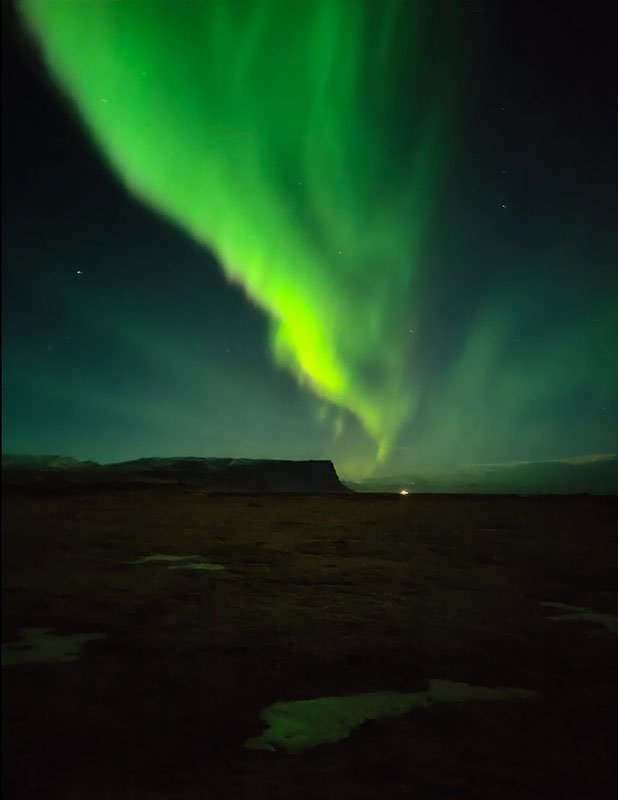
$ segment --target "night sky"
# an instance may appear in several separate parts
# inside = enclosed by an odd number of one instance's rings
[[[148,456],[227,456],[257,458],[331,458],[343,477],[453,468],[460,464],[561,458],[618,451],[618,127],[614,3],[477,2],[325,0],[24,0],[25,25],[10,6],[3,13],[3,452],[56,453],[105,462]]]

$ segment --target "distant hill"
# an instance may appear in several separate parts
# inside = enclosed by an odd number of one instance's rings
[[[594,494],[618,494],[618,455],[592,455],[568,459],[531,462],[514,462],[499,464],[464,465],[453,471],[430,475],[419,473],[369,479],[358,483],[347,483],[354,491],[369,492],[398,492],[403,490],[416,493],[565,494],[585,493]]]
[[[71,457],[56,455],[42,455],[38,456],[18,454],[2,454],[2,470],[16,470],[20,471],[41,470],[62,470],[82,468],[96,468],[100,466],[94,462],[88,461],[81,461]]]
[[[103,465],[62,456],[37,456],[2,454],[2,478],[5,485],[34,485],[54,487],[105,486],[122,487],[126,486],[168,484],[193,486],[216,492],[268,493],[272,492],[313,493],[339,493],[351,491],[339,479],[331,461],[304,461],[258,460],[223,458],[148,458]]]

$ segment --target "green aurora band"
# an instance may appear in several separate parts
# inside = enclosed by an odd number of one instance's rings
[[[402,425],[414,411],[418,399],[405,377],[409,371],[408,332],[415,313],[415,286],[423,238],[432,217],[450,144],[453,110],[451,92],[456,21],[440,5],[389,0],[374,3],[355,0],[133,0],[78,2],[67,0],[21,0],[22,13],[58,86],[76,103],[83,122],[128,190],[215,253],[223,269],[271,319],[273,357],[327,403],[355,417],[376,444],[378,462],[388,454]]]

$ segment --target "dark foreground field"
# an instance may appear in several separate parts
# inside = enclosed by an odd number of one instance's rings
[[[558,602],[618,614],[617,500],[604,498],[540,498],[425,496],[219,496],[173,487],[125,491],[93,490],[59,493],[15,491],[4,498],[4,642],[18,641],[21,629],[48,627],[58,634],[102,632],[106,638],[88,643],[74,663],[12,665],[3,668],[4,783],[8,798],[199,800],[235,798],[488,798],[615,798],[618,784],[618,637],[604,626],[585,621],[551,620],[557,611],[541,603]],[[244,741],[265,729],[259,713],[275,701],[389,690],[415,692],[436,678],[487,686],[523,687],[539,693],[531,699],[439,705],[362,725],[345,740],[296,754],[246,750]],[[226,568],[218,571],[171,570],[164,564],[126,564],[148,554],[199,555]]]

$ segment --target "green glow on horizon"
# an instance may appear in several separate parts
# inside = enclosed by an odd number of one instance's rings
[[[454,62],[446,22],[430,4],[390,0],[377,4],[346,0],[238,0],[234,2],[106,1],[22,0],[23,16],[40,45],[50,73],[77,106],[83,122],[128,190],[215,252],[227,276],[238,283],[271,320],[272,356],[322,399],[357,418],[378,447],[377,460],[383,460],[417,403],[418,387],[409,388],[407,331],[415,312],[414,287],[423,239],[443,176],[449,126],[448,68]]]

